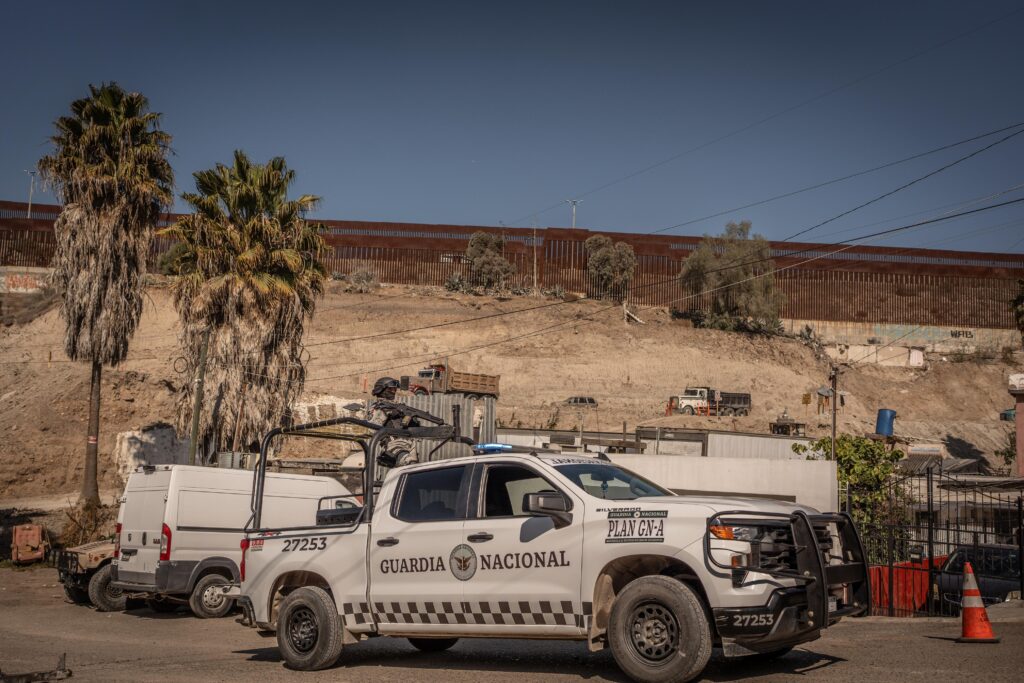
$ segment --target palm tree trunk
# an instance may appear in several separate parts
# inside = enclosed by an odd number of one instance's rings
[[[83,504],[99,505],[99,497],[97,475],[99,422],[100,408],[100,396],[102,364],[98,361],[94,360],[92,364],[89,405],[89,412],[87,442],[81,500]]]

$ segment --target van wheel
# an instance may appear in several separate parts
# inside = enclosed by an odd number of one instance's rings
[[[279,649],[286,665],[291,669],[308,671],[326,669],[336,662],[342,650],[342,635],[343,629],[338,611],[331,597],[324,589],[317,587],[302,587],[289,594],[280,605],[277,626],[277,638]]]
[[[634,580],[616,597],[611,610],[608,632],[612,652],[617,664],[627,676],[641,683],[683,683],[697,677],[704,669],[711,655],[712,645],[710,626],[701,600],[689,586],[677,580],[662,576],[648,576]]]
[[[88,591],[73,585],[63,584],[64,593],[68,600],[75,604],[89,604],[90,602]]]
[[[189,606],[194,615],[199,618],[220,618],[225,616],[230,612],[234,602],[223,595],[221,588],[229,583],[228,579],[218,574],[209,574],[198,580],[189,598]]]
[[[454,646],[458,642],[459,638],[408,638],[409,643],[417,649],[423,652],[439,652],[447,650]]]
[[[98,611],[105,612],[123,611],[126,606],[127,599],[122,590],[115,588],[111,585],[112,577],[112,565],[108,564],[98,569],[90,579],[88,586],[88,597]]]

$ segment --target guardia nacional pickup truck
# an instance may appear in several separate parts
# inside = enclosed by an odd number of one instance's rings
[[[454,429],[435,418],[432,426],[418,427],[413,417],[400,427],[383,427],[348,417],[273,431],[265,437],[253,495],[253,515],[244,538],[240,585],[228,591],[243,606],[245,624],[274,632],[286,666],[305,671],[334,666],[345,648],[373,635],[405,638],[425,652],[448,649],[460,638],[490,637],[583,640],[593,652],[609,646],[619,667],[633,680],[645,682],[687,681],[701,674],[716,644],[729,656],[776,656],[814,638],[842,617],[863,615],[871,603],[863,550],[854,525],[846,514],[821,514],[800,505],[757,499],[680,496],[602,458],[498,447],[476,450],[473,456],[387,468],[387,439],[425,436],[460,440]],[[344,423],[363,425],[367,469],[363,493],[322,499],[309,513],[309,527],[262,528],[262,485],[268,443],[279,435],[330,436],[332,427]]]

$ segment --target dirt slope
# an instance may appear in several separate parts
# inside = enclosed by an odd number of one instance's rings
[[[768,421],[786,408],[795,417],[807,420],[812,435],[827,434],[827,419],[800,404],[801,395],[827,383],[828,365],[810,348],[796,340],[753,338],[691,328],[654,309],[640,313],[647,324],[626,326],[618,313],[597,302],[578,302],[520,314],[361,341],[319,343],[449,322],[479,315],[534,306],[545,301],[525,298],[502,301],[411,287],[387,287],[368,295],[346,294],[333,284],[307,333],[310,355],[308,391],[355,397],[381,373],[397,376],[414,372],[428,357],[491,343],[561,323],[569,323],[545,333],[452,356],[450,362],[457,369],[503,375],[499,418],[506,426],[575,428],[582,416],[586,429],[620,430],[623,424],[670,424],[766,432]],[[0,500],[77,491],[84,445],[88,372],[86,365],[66,362],[61,349],[62,325],[55,309],[30,322],[0,329]],[[924,370],[868,367],[851,370],[843,377],[843,388],[852,393],[841,417],[843,429],[859,433],[871,432],[878,407],[897,409],[899,431],[924,439],[947,440],[962,451],[989,454],[1004,444],[1010,424],[997,422],[997,412],[1010,405],[1004,378],[1015,369],[1004,364],[949,363],[935,360]],[[175,372],[177,318],[166,289],[152,287],[128,362],[104,372],[101,449],[102,488],[115,488],[109,455],[116,433],[160,421],[173,421],[173,394],[184,378]],[[666,396],[690,384],[753,393],[754,411],[748,418],[663,417]],[[558,403],[573,395],[594,395],[601,407],[584,415]]]

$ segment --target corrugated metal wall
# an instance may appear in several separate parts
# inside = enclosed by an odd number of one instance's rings
[[[402,403],[444,419],[448,424],[452,424],[453,406],[460,405],[460,427],[462,435],[474,439],[479,443],[494,442],[496,435],[496,399],[489,397],[472,400],[460,394],[435,394],[427,396],[404,396],[399,399]],[[449,443],[436,452],[431,459],[438,460],[471,455],[470,449],[466,445]],[[419,457],[424,458],[440,442],[420,438],[418,446]],[[474,435],[474,413],[478,407],[481,411],[479,433]]]

